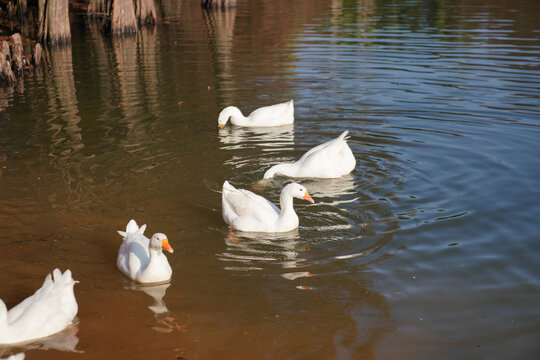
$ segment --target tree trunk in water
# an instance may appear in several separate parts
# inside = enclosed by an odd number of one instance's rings
[[[136,12],[136,16],[139,24],[144,25],[153,25],[157,22],[156,12],[154,4],[154,0],[135,0]]]
[[[139,25],[154,25],[157,21],[156,11],[154,3],[154,0],[89,0],[88,7],[88,15],[101,18],[101,23],[102,31],[106,32],[111,31],[115,36],[129,35],[134,34],[137,30]]]
[[[69,43],[71,40],[69,17],[69,7],[68,0],[39,0],[39,25],[38,38],[42,41],[48,42],[53,45],[64,43]]]
[[[114,0],[112,5],[111,26],[111,30],[114,35],[118,35],[133,34],[137,31],[137,23],[134,9],[132,0]]]
[[[237,0],[201,0],[201,6],[205,7],[206,8],[217,8],[219,7],[224,8],[235,7],[237,4]]]

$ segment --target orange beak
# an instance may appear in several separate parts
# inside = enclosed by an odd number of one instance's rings
[[[219,129],[223,129],[224,127],[224,125],[222,124],[218,124]]]
[[[162,244],[161,247],[171,253],[175,252],[174,251],[174,250],[170,245],[167,238],[166,238],[162,240]]]
[[[312,198],[309,194],[307,190],[306,189],[305,195],[304,193],[303,199],[308,201],[312,203],[314,203],[314,200]]]

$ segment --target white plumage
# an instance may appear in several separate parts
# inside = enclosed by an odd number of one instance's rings
[[[313,203],[314,202],[305,187],[296,183],[292,183],[285,186],[281,192],[280,199],[280,203],[281,209],[263,197],[243,189],[237,189],[225,181],[223,185],[222,198],[222,213],[224,221],[234,229],[249,232],[285,232],[293,230],[297,228],[299,224],[299,220],[293,208],[293,197],[304,199]]]
[[[218,127],[223,128],[227,123],[230,120],[233,125],[247,127],[264,127],[279,126],[294,123],[294,104],[292,99],[287,102],[259,108],[250,113],[247,117],[243,115],[241,111],[236,106],[229,106],[225,108],[220,112],[218,120]]]
[[[144,234],[147,225],[143,225],[139,228],[136,222],[132,218],[126,226],[126,231],[117,231],[123,237],[123,241],[120,247],[117,259],[117,265],[118,269],[131,279],[140,283],[154,283],[167,281],[171,278],[172,270],[166,257],[162,251],[162,247],[172,253],[173,251],[165,234],[159,233],[154,234],[150,240]]]
[[[283,163],[272,166],[264,175],[264,179],[268,179],[276,175],[281,175],[296,178],[308,177],[311,178],[338,178],[350,173],[356,167],[356,160],[346,141],[349,131],[345,131],[337,138],[326,142],[311,149],[303,155],[300,159],[293,163]]]
[[[74,294],[74,281],[70,270],[66,270],[63,274],[59,269],[55,269],[52,274],[47,275],[43,284],[35,293],[8,311],[3,301],[0,299],[0,344],[11,344],[24,342],[45,337],[61,331],[72,323],[78,311],[78,306]]]

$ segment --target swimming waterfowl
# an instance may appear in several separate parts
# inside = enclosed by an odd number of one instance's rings
[[[155,283],[169,281],[172,275],[172,270],[166,257],[161,250],[165,249],[171,253],[174,251],[170,245],[165,234],[161,233],[155,233],[149,240],[144,234],[147,225],[138,226],[136,222],[132,218],[126,226],[126,231],[117,231],[123,237],[123,241],[120,247],[117,259],[117,268],[128,277],[133,280],[140,283]]]
[[[276,175],[281,175],[296,178],[338,178],[350,173],[356,167],[356,160],[351,150],[346,141],[349,131],[345,131],[337,138],[329,141],[315,147],[306,152],[300,159],[292,163],[282,163],[273,166],[265,172],[263,179],[269,179]]]
[[[78,308],[74,293],[74,285],[78,281],[74,281],[70,270],[66,270],[63,274],[59,269],[55,269],[52,273],[47,275],[41,287],[36,292],[8,311],[4,302],[0,299],[0,344],[14,344],[46,337],[61,331],[70,325],[77,314]]]
[[[292,99],[287,102],[259,108],[250,113],[247,117],[243,115],[241,111],[236,106],[228,106],[221,111],[218,118],[218,127],[223,128],[227,123],[230,120],[233,125],[247,127],[264,127],[279,126],[294,123],[294,104]]]
[[[222,213],[224,221],[234,229],[249,232],[287,232],[296,229],[299,225],[299,219],[293,208],[293,199],[294,197],[306,200],[314,204],[314,202],[305,187],[296,183],[291,183],[287,185],[282,189],[280,197],[280,203],[281,209],[263,197],[247,190],[241,189],[237,189],[226,181],[223,183],[222,200]]]

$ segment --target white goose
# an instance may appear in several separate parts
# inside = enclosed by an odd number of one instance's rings
[[[5,358],[1,358],[0,360],[24,360],[25,358],[25,354],[23,351],[22,353],[14,354]]]
[[[250,113],[246,118],[236,106],[229,106],[225,108],[220,112],[218,120],[218,127],[223,128],[230,119],[231,123],[236,126],[251,127],[266,127],[286,125],[294,123],[294,104],[292,98],[290,101],[283,103],[259,108]]]
[[[282,175],[295,178],[305,177],[316,178],[338,178],[350,173],[356,167],[356,160],[346,141],[349,131],[345,131],[337,138],[326,142],[311,149],[303,155],[300,159],[293,163],[283,163],[272,166],[264,175],[264,179],[268,179],[276,175]]]
[[[293,197],[299,198],[314,203],[306,188],[296,183],[291,183],[285,186],[281,192],[280,199],[281,210],[275,205],[263,197],[255,194],[250,191],[242,189],[237,189],[225,181],[223,185],[222,198],[222,213],[224,221],[234,229],[249,232],[287,232],[296,229],[299,224],[299,220],[293,208]]]
[[[78,282],[73,280],[71,270],[66,270],[63,275],[59,269],[55,269],[52,274],[48,274],[42,286],[32,295],[8,311],[3,301],[0,299],[0,344],[15,344],[45,337],[61,331],[71,324],[77,313],[78,307],[74,294],[74,284]]]
[[[123,241],[120,247],[117,259],[117,267],[121,271],[128,277],[133,280],[140,283],[154,283],[167,281],[171,278],[172,270],[165,255],[162,253],[162,247],[171,253],[174,251],[170,245],[166,236],[161,233],[155,233],[150,240],[144,234],[146,224],[139,228],[136,222],[132,218],[126,226],[126,231],[117,231],[123,237]]]

